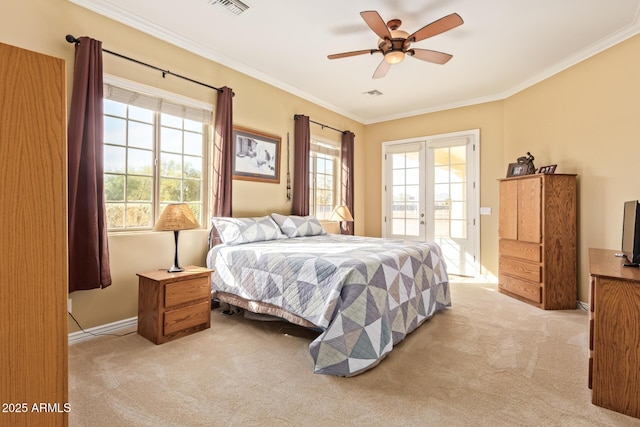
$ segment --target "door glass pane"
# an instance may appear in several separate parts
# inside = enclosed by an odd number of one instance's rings
[[[435,220],[435,225],[434,234],[435,238],[444,238],[449,237],[449,224],[450,222],[446,219],[444,220],[438,219]],[[436,218],[438,218],[437,212],[436,214]]]
[[[406,222],[406,230],[404,234],[410,236],[419,236],[419,221],[416,219],[407,219]]]
[[[405,157],[404,153],[400,154],[391,154],[392,162],[392,167],[394,170],[397,169],[404,169],[405,167]]]
[[[412,202],[416,203],[418,202],[420,198],[420,194],[419,193],[420,189],[418,185],[407,185],[406,188],[406,201],[408,202]]]
[[[466,160],[466,145],[458,145],[449,147],[449,150],[451,158],[450,164],[454,165],[455,164],[466,165],[467,161]]]
[[[412,168],[406,170],[406,184],[411,185],[418,185],[420,181],[419,170],[420,172],[419,168]]]
[[[436,205],[440,205],[446,202],[450,201],[451,197],[449,192],[450,188],[449,184],[434,184],[434,198]]]
[[[420,161],[419,152],[409,152],[405,153],[391,153],[393,171],[392,172],[391,231],[393,235],[412,236],[420,236],[419,214],[420,188]]]
[[[466,203],[464,202],[452,202],[451,205],[451,210],[450,217],[451,219],[462,220],[466,219]]]
[[[451,171],[450,179],[452,183],[453,182],[459,183],[462,182],[466,182],[466,165],[462,164],[464,165],[452,165],[450,169]]]
[[[393,182],[394,186],[399,185],[404,185],[405,183],[405,171],[404,169],[400,169],[398,170],[394,170],[393,173]]]
[[[434,234],[436,238],[450,238],[467,239],[466,208],[466,192],[467,182],[466,147],[462,145],[434,149],[434,158],[435,162],[434,173],[434,195],[435,227]]]
[[[393,219],[392,222],[392,234],[397,235],[404,235],[405,233],[405,223],[404,219]]]
[[[445,166],[436,166],[434,169],[434,182],[437,183],[446,183],[450,181],[449,170],[449,166],[447,165]]]
[[[455,220],[451,220],[451,237],[454,238],[461,239],[465,239],[467,234],[466,225],[466,221]]]
[[[466,200],[466,185],[464,184],[451,184],[450,189],[451,193],[450,196],[453,201],[462,201]]]
[[[450,151],[448,147],[445,147],[441,148],[435,148],[433,149],[434,157],[434,162],[436,166],[441,165],[446,165],[450,164],[449,155]]]

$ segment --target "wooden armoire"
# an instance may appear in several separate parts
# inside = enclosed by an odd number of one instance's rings
[[[64,60],[0,43],[0,174],[2,185],[0,193],[0,336],[0,400],[3,406],[0,415],[0,426],[67,426],[68,422],[67,297],[68,293],[67,270],[66,71]]]
[[[503,179],[499,180],[499,291],[503,293],[543,309],[575,309],[577,305],[577,275],[576,206],[577,189],[576,174],[534,174]]]

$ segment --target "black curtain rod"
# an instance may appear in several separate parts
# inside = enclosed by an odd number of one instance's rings
[[[153,69],[161,72],[164,79],[167,75],[171,75],[206,87],[217,91],[222,93],[222,89],[206,84],[184,76],[160,68],[143,62],[123,55],[106,49],[102,48],[102,51],[110,54],[136,63]],[[71,35],[67,35],[65,40],[69,43],[72,43],[76,44],[80,43],[80,40]]]
[[[323,128],[328,128],[341,133],[343,134],[347,132],[347,131],[340,130],[330,126],[318,122],[312,121],[314,120],[309,120],[310,123],[313,123],[322,127]],[[295,115],[294,116],[295,121],[296,120],[302,117],[302,115],[297,114]]]

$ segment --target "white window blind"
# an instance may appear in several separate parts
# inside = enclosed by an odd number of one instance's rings
[[[310,150],[319,153],[325,154],[327,155],[340,157],[340,147],[331,144],[318,141],[314,140],[311,140]]]
[[[161,97],[147,94],[106,83],[104,85],[104,98],[118,102],[175,116],[194,121],[205,123],[212,123],[213,117],[213,112],[212,110],[196,106],[192,106],[176,103]]]

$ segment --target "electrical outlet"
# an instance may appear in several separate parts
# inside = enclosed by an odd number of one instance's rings
[[[72,311],[72,299],[70,298],[68,298],[68,312],[71,313]]]

